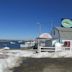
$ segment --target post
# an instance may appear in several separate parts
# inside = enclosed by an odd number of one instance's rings
[[[38,38],[38,53],[42,52],[41,51],[40,42]]]

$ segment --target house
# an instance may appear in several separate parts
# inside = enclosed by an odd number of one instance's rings
[[[50,34],[51,33],[42,33],[37,39],[39,46],[43,46],[43,47],[47,46],[51,46],[52,44],[51,45],[52,37]]]
[[[55,29],[54,27],[51,33],[51,34],[53,38],[53,39],[58,40],[60,41],[58,42],[63,42],[64,43],[64,47],[72,47],[72,28],[68,28],[60,27],[55,27]]]
[[[35,41],[35,45],[33,49],[36,49],[38,53],[39,52],[43,52],[41,50],[46,47],[52,47],[52,35],[51,37],[50,33],[43,33],[38,37],[37,37]],[[44,50],[47,51],[47,49]]]

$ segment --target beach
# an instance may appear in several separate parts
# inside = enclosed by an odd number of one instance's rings
[[[22,61],[24,62],[18,67],[13,69],[15,70],[12,72],[72,72],[72,59],[70,58],[56,58],[58,59],[54,58],[28,58]]]

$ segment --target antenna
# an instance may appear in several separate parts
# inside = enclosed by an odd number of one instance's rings
[[[51,31],[52,29],[53,27],[54,29],[54,25],[52,21],[51,22]]]
[[[42,30],[42,28],[40,22],[37,23],[37,24],[39,27],[39,36],[41,34]]]

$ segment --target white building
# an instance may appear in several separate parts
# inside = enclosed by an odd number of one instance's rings
[[[51,34],[54,40],[59,40],[57,41],[61,42],[65,44],[62,46],[67,47],[68,47],[72,48],[72,28],[68,28],[60,27],[56,27],[52,30]]]

